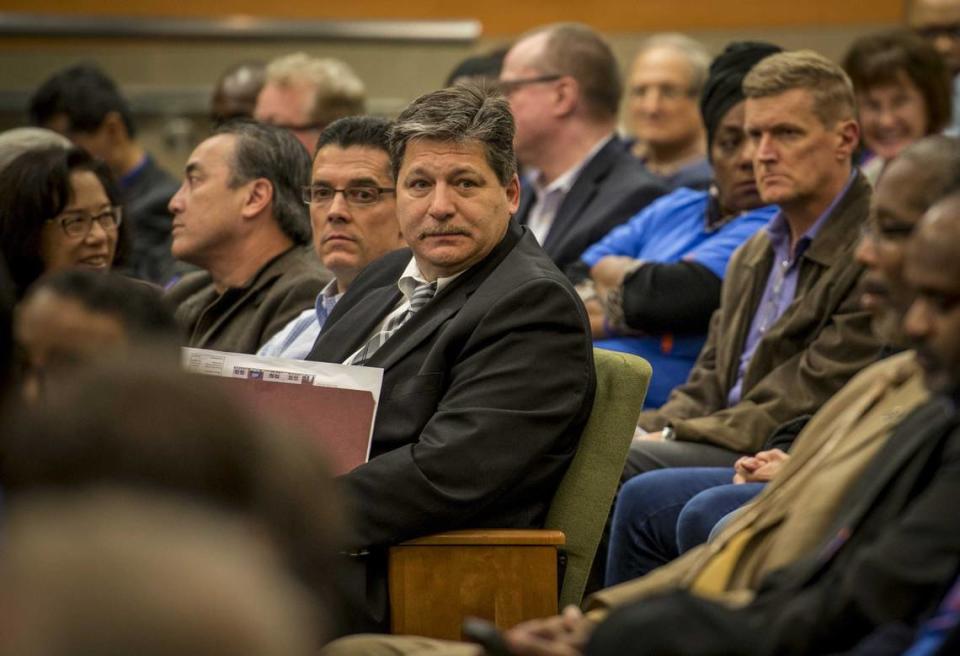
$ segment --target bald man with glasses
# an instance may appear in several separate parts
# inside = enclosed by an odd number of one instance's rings
[[[508,100],[516,124],[515,153],[525,172],[520,203],[514,218],[529,229],[559,269],[578,279],[583,276],[578,263],[581,253],[667,191],[666,185],[657,180],[628,150],[627,144],[615,133],[622,91],[619,68],[611,49],[599,34],[583,24],[566,23],[542,26],[522,36],[506,55],[499,80],[499,89]]]
[[[396,215],[395,194],[387,144],[388,121],[372,117],[350,117],[336,121],[326,128],[320,136],[312,169],[311,184],[303,189],[303,201],[309,206],[315,250],[323,265],[335,275],[317,297],[315,305],[303,311],[260,348],[258,355],[265,356],[304,359],[310,351],[330,312],[363,268],[387,253],[404,246]]]

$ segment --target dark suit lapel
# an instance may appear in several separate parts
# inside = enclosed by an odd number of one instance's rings
[[[571,188],[558,209],[543,246],[549,254],[555,244],[569,234],[572,225],[597,194],[600,182],[607,176],[614,163],[619,151],[623,146],[619,139],[613,138],[590,160],[580,172]]]
[[[952,405],[943,398],[935,398],[921,406],[903,420],[885,445],[861,474],[857,483],[846,495],[840,505],[845,509],[835,522],[818,550],[794,573],[798,581],[808,581],[823,571],[857,530],[864,519],[876,505],[881,494],[896,478],[905,474],[910,467],[910,460],[920,451],[931,451],[939,441],[938,439],[954,422]]]
[[[937,436],[942,435],[947,425],[951,423],[952,413],[942,399],[933,399],[907,416],[860,475],[857,482],[840,501],[839,508],[843,509],[821,543],[810,555],[768,577],[765,593],[772,591],[790,596],[829,569],[831,563],[855,533],[870,511],[875,508],[880,494],[897,477],[904,474],[903,470],[918,451],[935,446]]]
[[[461,287],[444,291],[452,292],[440,295],[434,299],[419,313],[406,322],[378,351],[366,362],[366,366],[388,368],[404,357],[417,346],[431,337],[436,330],[462,307],[468,295],[466,289]]]
[[[389,285],[371,291],[348,310],[350,321],[337,321],[331,325],[329,331],[324,331],[319,337],[307,359],[326,362],[341,362],[360,348],[364,341],[372,335],[374,329],[394,308],[400,300],[401,294],[396,285]]]
[[[532,185],[525,176],[521,181],[520,203],[517,211],[513,218],[521,225],[526,225],[530,210],[536,199],[536,193]]]
[[[369,366],[389,368],[434,334],[436,330],[461,309],[469,297],[500,264],[503,259],[512,251],[521,237],[522,229],[511,219],[504,238],[485,259],[452,281],[427,305],[398,330],[367,362]]]

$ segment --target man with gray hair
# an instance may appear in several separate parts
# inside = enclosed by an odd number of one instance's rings
[[[707,340],[685,384],[675,388],[661,409],[640,413],[639,426],[647,432],[635,439],[628,457],[626,476],[668,466],[731,466],[740,455],[758,452],[778,424],[812,414],[853,376],[881,356],[881,343],[871,332],[868,313],[860,307],[857,286],[864,268],[853,258],[860,229],[870,209],[870,186],[850,161],[860,137],[851,82],[839,66],[813,51],[782,52],[764,59],[744,78],[745,120],[760,197],[765,203],[779,205],[780,212],[733,254],[723,283],[720,307],[712,319]]]
[[[513,151],[514,123],[505,100],[474,85],[463,85],[423,95],[401,113],[389,136],[399,229],[410,248],[387,254],[360,273],[331,313],[308,359],[383,368],[383,382],[369,461],[340,479],[351,505],[348,547],[359,555],[344,566],[365,608],[356,610],[354,630],[386,628],[385,547],[413,537],[461,527],[533,528],[542,526],[550,500],[573,455],[593,402],[595,380],[588,317],[573,288],[539,246],[531,233],[510,220],[519,202],[519,184]]]
[[[615,131],[622,89],[618,66],[609,45],[588,26],[570,23],[542,27],[521,38],[506,55],[499,83],[508,100],[517,124],[515,146],[520,163],[529,169],[516,219],[527,226],[562,271],[576,262],[584,251],[665,192],[667,187],[654,178],[628,150]]]
[[[291,320],[313,304],[318,293],[330,277],[310,248],[303,248],[311,239],[310,219],[300,195],[309,182],[310,159],[305,149],[287,130],[246,120],[225,123],[193,151],[185,168],[185,179],[170,203],[170,212],[174,213],[172,255],[205,270],[186,275],[168,291],[168,298],[177,306],[176,317],[186,332],[188,346],[251,354]]]
[[[711,58],[702,44],[682,34],[664,33],[650,37],[640,45],[627,79],[627,117],[629,129],[637,139],[632,151],[641,158],[649,171],[660,178],[672,189],[680,188],[707,189],[712,181],[712,171],[706,156],[707,150],[704,125],[699,110],[699,99],[708,74]]]
[[[258,96],[254,110],[254,118],[259,121],[289,129],[312,155],[320,132],[329,124],[339,118],[363,114],[365,110],[365,89],[363,83],[346,63],[332,58],[315,58],[301,52],[274,59],[267,67],[265,83]]]

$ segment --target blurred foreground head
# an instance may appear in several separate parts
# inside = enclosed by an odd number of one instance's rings
[[[171,365],[179,361],[180,330],[175,323],[172,309],[155,286],[117,274],[78,269],[67,269],[45,275],[30,287],[16,311],[14,334],[21,358],[20,381],[25,399],[33,403],[40,399],[48,378],[74,375],[77,369],[98,361],[126,358],[134,351],[150,349],[154,357],[165,359]]]
[[[104,489],[80,494],[33,494],[15,503],[5,523],[0,568],[0,654],[22,656],[104,656],[128,654],[142,656],[271,656],[275,655],[304,656],[316,650],[307,598],[280,564],[271,545],[248,524],[196,504],[118,489]]]
[[[87,367],[71,376],[48,379],[42,404],[12,409],[0,439],[0,482],[7,502],[14,508],[20,498],[37,491],[57,491],[72,495],[106,484],[179,497],[245,518],[276,544],[291,572],[312,592],[317,618],[326,618],[330,600],[331,562],[337,550],[338,505],[326,467],[315,448],[305,440],[267,425],[210,378],[184,373],[166,359],[158,360],[142,353],[131,353],[122,361]]]

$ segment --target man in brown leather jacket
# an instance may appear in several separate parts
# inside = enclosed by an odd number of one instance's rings
[[[859,138],[852,87],[845,73],[829,60],[809,50],[774,54],[757,65],[745,79],[746,129],[754,148],[754,168],[762,200],[780,205],[781,212],[733,255],[724,284],[720,308],[712,318],[708,339],[687,382],[675,389],[661,409],[640,414],[641,433],[632,445],[625,477],[664,466],[730,466],[740,454],[757,452],[775,426],[801,415],[812,414],[856,373],[880,357],[881,344],[871,333],[868,314],[859,308],[856,288],[863,269],[853,257],[859,231],[869,209],[871,190],[850,160]]]

